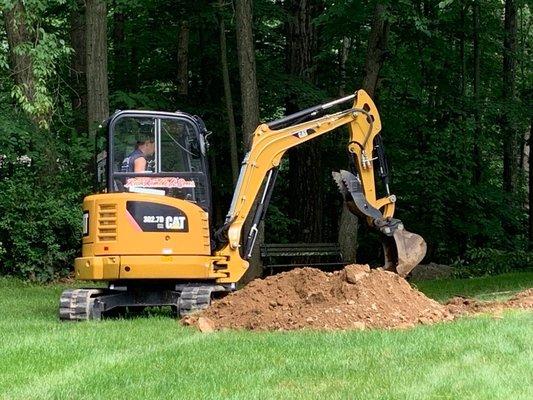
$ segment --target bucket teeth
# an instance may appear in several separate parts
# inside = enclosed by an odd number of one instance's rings
[[[342,180],[341,174],[339,172],[333,171],[332,172],[332,176],[341,194],[346,198],[347,194],[348,196],[348,191],[345,185]]]
[[[333,172],[332,175],[344,199],[349,210],[354,214],[360,216],[368,217],[374,220],[382,218],[381,212],[368,203],[363,192],[362,184],[359,177],[346,170],[342,170],[339,172]]]
[[[350,172],[345,170],[340,170],[340,174],[342,181],[347,189],[350,193],[361,193],[363,192],[361,182],[359,176],[355,175]]]

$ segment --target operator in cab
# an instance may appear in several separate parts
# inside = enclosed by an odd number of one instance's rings
[[[128,156],[124,158],[121,168],[121,172],[145,172],[149,170],[149,163],[148,158],[154,154],[155,150],[155,146],[153,137],[149,136],[144,136],[137,140],[135,148]]]

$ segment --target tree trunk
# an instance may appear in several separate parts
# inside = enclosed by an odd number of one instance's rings
[[[256,76],[256,63],[255,59],[253,35],[252,0],[236,0],[235,4],[237,47],[239,70],[241,93],[242,115],[242,128],[244,148],[246,152],[250,150],[252,142],[253,133],[259,122],[258,90]],[[264,225],[262,222],[258,228],[258,234],[255,247],[249,260],[250,266],[243,279],[244,283],[262,275],[262,266],[259,249],[264,240]],[[250,221],[255,212],[256,206],[254,206],[251,211],[245,227],[245,231],[249,230]]]
[[[529,127],[528,154],[528,170],[529,168],[528,177],[528,183],[529,195],[528,199],[529,211],[529,250],[533,250],[533,161],[531,160],[533,157],[533,119],[531,119],[529,123]]]
[[[339,222],[338,237],[338,241],[343,259],[348,264],[356,262],[358,225],[358,217],[351,213],[348,209],[344,201],[343,203]],[[349,55],[350,39],[344,36],[343,41],[340,63],[340,67],[341,85],[339,91],[339,96],[342,97],[346,95],[345,91],[346,75],[346,63]]]
[[[466,70],[465,41],[466,17],[467,11],[467,7],[464,3],[464,0],[461,0],[460,7],[461,8],[460,15],[460,63],[461,73],[460,71],[461,80],[460,85],[461,101],[463,101],[466,93]]]
[[[345,96],[346,80],[346,64],[348,57],[351,44],[351,39],[347,37],[343,37],[342,46],[340,54],[339,70],[340,78],[340,84],[339,93],[340,97]]]
[[[480,45],[479,41],[480,19],[480,11],[479,0],[474,0],[473,5],[473,61],[474,66],[473,77],[474,114],[474,125],[473,162],[472,184],[476,185],[480,183],[482,175],[482,163],[479,142],[481,138],[481,127],[480,108],[481,108],[479,91],[480,83]]]
[[[289,182],[291,189],[290,216],[300,223],[293,233],[292,240],[296,242],[318,242],[322,241],[323,203],[322,167],[322,154],[319,144],[315,140],[289,150]],[[289,20],[286,24],[287,44],[287,56],[286,65],[287,73],[304,81],[315,83],[315,71],[313,67],[313,58],[317,51],[317,41],[316,28],[312,23],[312,19],[316,16],[319,9],[317,2],[301,0],[287,0],[285,6]],[[293,93],[287,98],[286,105],[287,115],[305,107],[299,103],[298,93]]]
[[[4,22],[9,50],[9,59],[15,83],[20,91],[21,98],[18,99],[24,109],[24,104],[34,104],[36,95],[36,85],[33,67],[33,62],[31,56],[26,52],[20,52],[20,46],[29,43],[33,41],[32,35],[27,25],[25,8],[23,2],[19,0],[15,2],[10,9],[5,8],[3,12],[4,16]],[[37,115],[33,112],[28,112],[29,116],[36,125],[42,125],[46,120],[46,115]]]
[[[105,0],[86,0],[86,39],[87,59],[86,59],[88,107],[88,116],[87,120],[89,128],[90,135],[95,136],[97,126],[109,115],[108,91],[107,52],[107,12]]]
[[[237,139],[232,97],[229,74],[227,55],[227,50],[225,26],[224,16],[222,11],[223,5],[223,0],[219,1],[219,5],[221,12],[219,16],[219,34],[221,58],[221,65],[224,91],[225,103],[228,122],[228,127],[230,143],[230,154],[232,177],[234,186],[239,175],[238,158]]]
[[[518,145],[517,134],[510,111],[515,102],[516,90],[516,61],[517,39],[517,6],[515,0],[505,0],[505,7],[504,30],[503,53],[503,99],[506,112],[503,113],[502,120],[503,148],[503,190],[508,193],[512,193],[516,188]]]
[[[375,6],[372,27],[370,32],[365,63],[365,74],[362,86],[365,91],[373,98],[378,85],[379,73],[383,64],[386,52],[386,48],[389,28],[389,23],[386,17],[387,5],[378,1]]]
[[[84,0],[76,0],[76,5],[71,10],[69,18],[70,20],[70,39],[73,52],[71,63],[71,86],[72,88],[71,103],[73,114],[74,127],[78,133],[88,133],[87,120],[87,96],[86,73],[86,37],[85,35],[86,27]]]
[[[120,11],[115,11],[113,18],[112,41],[113,39],[113,66],[112,77],[113,75],[112,88],[115,90],[128,91],[129,76],[131,67],[128,58],[128,54],[125,42],[125,34],[126,14]]]
[[[177,87],[177,91],[179,96],[187,97],[188,93],[188,60],[189,38],[189,24],[187,20],[183,20],[180,24],[178,41],[177,64],[177,80],[178,78]]]
[[[236,0],[235,4],[236,12],[236,29],[239,70],[241,85],[242,117],[243,121],[242,126],[244,147],[247,152],[251,146],[251,141],[253,133],[259,122],[259,115],[258,92],[256,76],[256,66],[252,26],[252,0]]]
[[[387,6],[377,2],[375,7],[373,21],[368,43],[365,65],[365,75],[363,81],[362,87],[371,97],[375,97],[376,92],[379,80],[379,73],[383,64],[385,55],[389,28],[389,23],[386,18]],[[358,218],[349,211],[344,204],[339,223],[338,240],[344,260],[350,264],[356,261],[358,223]]]

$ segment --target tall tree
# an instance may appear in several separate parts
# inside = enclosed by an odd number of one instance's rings
[[[481,180],[482,164],[479,141],[481,140],[481,122],[480,109],[481,107],[480,100],[480,41],[479,36],[480,32],[480,9],[479,0],[474,0],[472,5],[473,11],[473,86],[474,108],[474,126],[473,161],[473,173],[472,184],[479,184]]]
[[[227,50],[226,31],[223,8],[224,6],[224,0],[219,0],[219,36],[220,46],[221,66],[224,90],[224,94],[227,118],[228,120],[228,130],[230,142],[230,156],[232,176],[233,183],[235,184],[237,180],[239,172],[238,163],[238,159],[237,138],[234,114],[232,94],[231,89],[227,56]]]
[[[460,45],[459,43],[460,73],[460,79],[461,77],[460,86],[460,90],[461,98],[463,99],[466,93],[466,56],[465,52],[466,42],[466,33],[465,35],[466,27],[466,18],[468,7],[465,3],[465,0],[461,0],[459,4],[460,10],[460,26],[459,37]]]
[[[365,62],[365,75],[363,80],[362,87],[371,97],[375,97],[379,79],[379,73],[384,62],[385,57],[389,27],[389,23],[386,16],[388,6],[377,0],[374,10],[372,25],[369,37]],[[342,254],[346,261],[351,262],[355,262],[357,240],[358,224],[358,219],[343,205],[339,223],[338,239]]]
[[[128,59],[128,53],[125,41],[126,41],[126,34],[125,30],[126,20],[126,14],[116,3],[113,15],[112,37],[113,45],[113,69],[112,73],[113,79],[113,89],[126,91],[125,90],[129,89],[129,78],[131,66]]]
[[[258,91],[256,75],[256,65],[254,47],[253,31],[252,4],[252,0],[236,0],[235,4],[237,47],[241,93],[242,115],[242,128],[244,147],[245,151],[249,151],[251,147],[252,141],[253,133],[259,122],[259,114]],[[262,269],[259,249],[259,245],[264,241],[264,225],[262,222],[258,228],[258,232],[255,249],[253,250],[250,262],[250,268],[246,275],[245,280],[251,279],[262,274]],[[250,217],[247,222],[248,231],[250,222]],[[253,215],[256,207],[249,213]]]
[[[235,4],[237,45],[242,107],[242,126],[244,147],[247,152],[250,148],[253,133],[259,122],[259,114],[258,91],[256,73],[256,65],[253,34],[252,0],[236,0]]]
[[[72,89],[71,100],[71,104],[73,112],[74,127],[79,132],[88,132],[87,119],[87,95],[86,72],[86,34],[85,6],[83,0],[76,0],[71,7],[69,18],[70,24],[70,41],[73,51],[71,62],[71,85]]]
[[[516,62],[517,40],[517,5],[515,0],[506,0],[505,5],[504,28],[503,53],[503,93],[504,111],[502,117],[503,151],[503,188],[505,192],[512,193],[516,187],[518,160],[518,138],[516,126],[513,122],[512,110],[515,103],[516,95]]]
[[[340,78],[339,93],[340,97],[345,96],[346,80],[346,64],[348,59],[351,43],[351,39],[348,37],[343,37],[342,42],[341,50],[339,56],[339,74]]]
[[[34,37],[27,23],[26,9],[23,2],[19,0],[13,3],[11,7],[7,7],[3,10],[5,27],[9,49],[9,55],[10,65],[16,86],[16,96],[19,102],[29,115],[32,120],[38,125],[43,125],[48,118],[46,110],[36,110],[34,106],[36,102],[36,78],[34,74],[34,67],[32,58],[27,49],[22,48],[33,42]]]
[[[528,170],[529,168],[528,177],[528,183],[529,195],[528,199],[529,211],[529,229],[528,233],[529,243],[529,250],[533,251],[533,160],[533,118],[531,118],[529,122],[529,129],[528,152]]]
[[[189,78],[188,77],[189,41],[189,22],[185,20],[180,21],[178,40],[177,63],[177,89],[178,95],[186,97],[188,93]]]
[[[290,216],[299,222],[299,226],[294,230],[293,237],[295,241],[312,242],[320,242],[322,238],[323,222],[323,187],[321,183],[322,179],[322,153],[318,142],[313,141],[289,150],[289,182],[291,189],[291,201]],[[317,32],[312,20],[319,15],[320,7],[320,1],[294,0],[289,0],[284,3],[288,19],[286,26],[287,45],[286,50],[286,70],[288,74],[307,84],[314,84],[315,78],[314,57],[317,53]],[[298,92],[293,92],[286,100],[286,108],[288,115],[302,108],[302,100]]]
[[[341,213],[339,220],[339,226],[337,238],[343,257],[343,260],[348,263],[352,263],[356,262],[357,246],[358,220],[357,216],[350,212],[344,201],[343,203]],[[340,71],[341,83],[339,91],[340,97],[345,96],[346,70],[346,63],[348,59],[351,39],[344,37],[342,43],[342,48],[340,58]]]
[[[109,113],[108,86],[107,51],[107,9],[105,0],[86,0],[86,72],[88,105],[87,120],[90,134],[93,135],[96,133],[95,127],[105,119]]]
[[[375,97],[375,93],[378,86],[378,81],[381,68],[385,59],[387,42],[389,29],[389,22],[387,18],[387,4],[378,0],[375,5],[373,19],[367,47],[367,51],[365,61],[365,73],[362,85],[363,89],[372,97]]]

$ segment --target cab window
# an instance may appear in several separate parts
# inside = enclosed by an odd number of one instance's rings
[[[158,194],[184,199],[198,204],[207,209],[209,205],[210,195],[204,145],[204,139],[197,125],[192,117],[168,116],[164,113],[152,116],[130,115],[119,116],[111,122],[109,128],[112,139],[112,167],[113,180],[112,191],[125,191]],[[138,169],[137,165],[142,165],[144,169]]]

